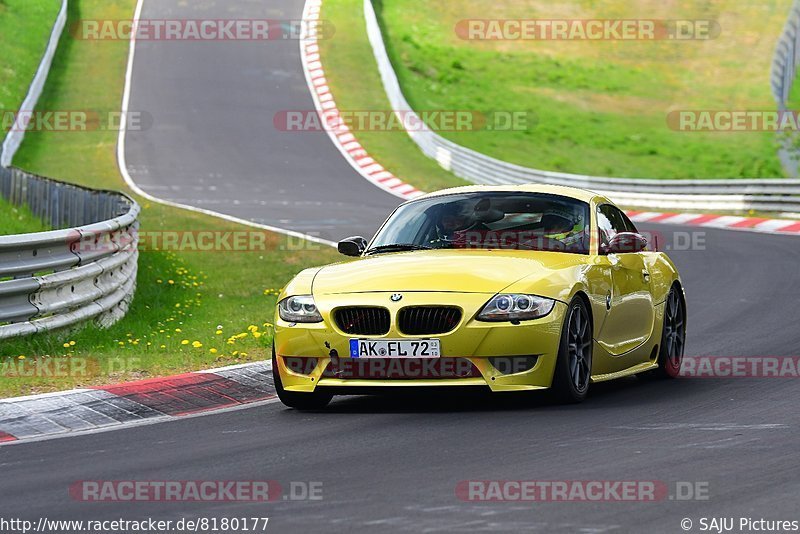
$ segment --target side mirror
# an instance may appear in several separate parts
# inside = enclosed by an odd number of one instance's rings
[[[640,234],[631,232],[621,232],[616,234],[604,248],[604,252],[607,254],[638,253],[646,249],[647,245],[647,239]]]
[[[352,236],[354,237],[349,237],[342,240],[338,243],[338,251],[343,255],[356,257],[361,255],[367,247],[367,243],[366,239],[360,236]]]

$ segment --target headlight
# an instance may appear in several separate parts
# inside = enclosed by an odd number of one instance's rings
[[[281,301],[278,306],[280,318],[286,322],[301,323],[315,323],[323,320],[317,308],[311,295],[302,295],[289,297]]]
[[[517,321],[534,319],[546,316],[554,308],[555,300],[533,295],[519,294],[499,294],[492,298],[484,307],[477,317],[477,320],[484,321]]]

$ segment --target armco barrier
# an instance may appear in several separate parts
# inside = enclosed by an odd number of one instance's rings
[[[125,314],[135,292],[138,254],[138,217],[140,209],[137,203],[121,193],[92,190],[39,177],[17,169],[0,167],[0,194],[15,204],[28,206],[33,212],[54,227],[67,229],[0,237],[0,339],[43,332],[93,320],[100,326],[109,326]]]
[[[13,157],[23,140],[25,128],[13,125],[0,148],[0,195],[16,205],[25,205],[53,228],[67,228],[45,232],[0,237],[0,340],[57,329],[93,320],[100,326],[109,326],[125,314],[132,299],[136,285],[138,250],[138,216],[140,209],[136,202],[121,193],[93,190],[44,178],[10,167]],[[42,91],[67,19],[68,0],[61,0],[61,9],[54,23],[49,42],[21,107],[21,112],[34,111]]]
[[[775,48],[771,69],[771,77],[770,81],[773,96],[778,105],[778,109],[782,111],[786,110],[789,98],[795,79],[800,58],[798,51],[800,47],[800,0],[794,0],[782,33]],[[783,166],[791,176],[796,176],[798,172],[798,150],[794,145],[796,141],[796,135],[781,139],[779,154]]]
[[[481,184],[508,184],[537,182],[586,188],[605,194],[620,204],[651,209],[680,210],[688,209],[745,211],[752,210],[792,213],[800,212],[800,179],[755,179],[679,180],[636,179],[588,176],[538,170],[498,160],[447,140],[430,129],[421,128],[407,133],[427,156],[436,160],[442,167],[467,180]],[[381,31],[371,0],[364,0],[364,11],[367,31],[385,91],[393,110],[402,111],[407,121],[412,109],[404,96],[385,47]],[[790,61],[793,80],[796,63],[800,59],[795,52],[798,41],[798,21],[800,17],[800,7],[792,10],[787,28],[793,28],[792,43],[785,55]],[[773,87],[776,78],[773,70]]]
[[[771,86],[773,95],[780,109],[785,109],[796,75],[797,67],[800,62],[800,55],[797,54],[800,47],[800,0],[794,0],[786,24],[776,46],[771,68]]]

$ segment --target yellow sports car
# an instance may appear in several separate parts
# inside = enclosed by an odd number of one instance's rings
[[[479,386],[498,393],[549,389],[563,402],[579,402],[586,397],[590,383],[651,371],[666,377],[678,376],[682,362],[686,327],[685,295],[676,267],[664,253],[648,250],[648,243],[625,214],[604,196],[580,189],[532,184],[521,186],[480,186],[453,188],[423,196],[398,206],[369,243],[362,237],[349,237],[338,244],[339,252],[356,259],[300,272],[284,289],[277,303],[272,367],[276,390],[283,404],[300,409],[321,409],[337,394],[369,393],[395,388],[439,386]]]

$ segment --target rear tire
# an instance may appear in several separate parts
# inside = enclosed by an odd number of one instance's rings
[[[670,290],[665,304],[664,319],[661,344],[659,348],[657,376],[664,378],[675,378],[679,376],[684,354],[686,325],[686,309],[679,288],[676,283]]]
[[[272,356],[272,371],[274,384],[277,395],[281,402],[288,407],[300,410],[318,410],[327,406],[332,399],[333,395],[317,391],[310,393],[290,392],[285,390],[282,385],[282,381],[278,369],[277,360],[274,346],[273,345]]]
[[[587,396],[591,379],[593,340],[593,331],[591,318],[586,305],[582,299],[576,296],[569,305],[562,330],[560,344],[553,379],[553,394],[556,400],[562,403],[578,403],[583,401]]]

